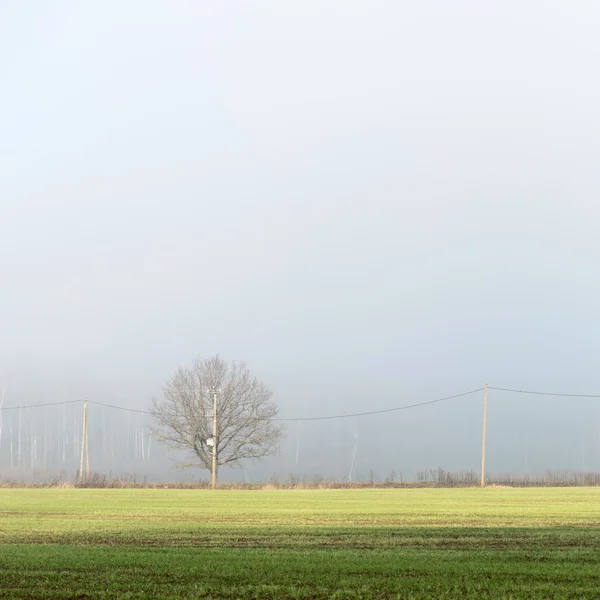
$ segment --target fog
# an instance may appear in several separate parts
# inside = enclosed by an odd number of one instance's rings
[[[27,3],[5,0],[0,5],[0,372],[5,408],[87,399],[146,412],[176,368],[218,353],[226,360],[241,360],[272,389],[282,419],[342,415],[406,406],[491,386],[573,394],[600,394],[598,300],[599,296],[600,86],[594,73],[600,71],[600,9],[595,2],[385,2],[381,1],[179,2]],[[412,479],[420,468],[479,469],[483,391],[452,400],[378,415],[317,421],[288,421],[280,456],[221,474],[226,479],[267,480],[272,474],[364,479],[399,474]],[[600,399],[522,395],[490,390],[487,468],[491,471],[600,470]],[[79,403],[1,412],[0,476],[77,468],[83,405]],[[91,468],[105,472],[134,472],[153,478],[206,477],[206,473],[175,471],[171,455],[148,437],[149,415],[90,404]]]

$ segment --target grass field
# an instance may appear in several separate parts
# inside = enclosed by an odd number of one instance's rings
[[[494,489],[297,490],[245,491],[168,490],[0,489],[0,598],[482,598],[600,598],[600,488]]]

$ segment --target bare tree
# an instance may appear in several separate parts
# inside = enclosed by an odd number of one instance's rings
[[[215,485],[220,465],[239,466],[245,459],[256,459],[276,454],[283,431],[282,426],[272,423],[278,412],[276,405],[271,401],[272,393],[262,382],[252,375],[244,363],[235,362],[228,364],[218,356],[203,360],[198,359],[189,367],[180,367],[163,390],[164,402],[153,401],[153,415],[157,424],[151,434],[172,449],[185,451],[189,459],[178,464],[182,467],[196,466],[210,470]],[[216,420],[213,411],[213,405],[216,401]],[[213,426],[216,430],[213,437]]]

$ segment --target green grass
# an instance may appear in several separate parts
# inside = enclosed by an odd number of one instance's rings
[[[489,489],[229,491],[170,490],[0,489],[0,598],[17,598],[489,598],[600,598],[600,488],[520,489]]]

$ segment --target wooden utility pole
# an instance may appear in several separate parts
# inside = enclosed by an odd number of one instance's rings
[[[211,483],[212,489],[215,489],[217,484],[217,440],[218,436],[217,415],[217,392],[216,388],[212,388],[213,398],[213,424],[212,439],[213,443],[212,448],[212,460],[211,479]]]
[[[89,458],[87,440],[87,434],[88,430],[87,423],[87,397],[84,402],[84,407],[82,429],[81,450],[80,454],[80,458],[79,477],[81,483],[84,479],[83,471],[84,463],[84,453],[87,454],[87,467],[86,480],[89,473]]]
[[[85,435],[86,445],[85,449],[86,459],[86,482],[89,478],[90,473],[89,460],[89,424],[87,406],[87,400],[86,398],[85,407]]]
[[[482,442],[481,470],[481,479],[480,483],[481,487],[485,487],[485,466],[486,444],[487,418],[488,392],[488,385],[486,382],[484,392],[484,402],[483,419]]]

